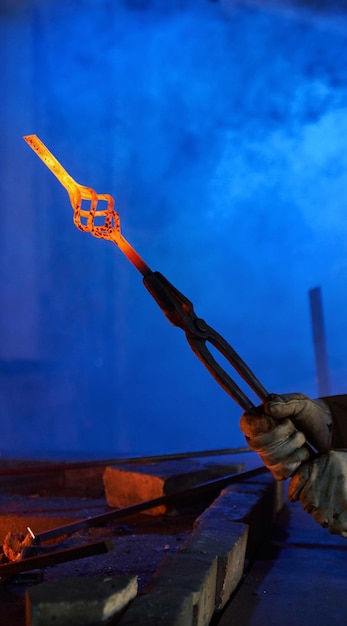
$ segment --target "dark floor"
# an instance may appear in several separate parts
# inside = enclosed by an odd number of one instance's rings
[[[251,568],[219,621],[217,626],[311,626],[341,626],[347,622],[347,539],[334,535],[323,529],[307,514],[303,511],[299,503],[285,505],[271,537],[262,548],[257,559]]]

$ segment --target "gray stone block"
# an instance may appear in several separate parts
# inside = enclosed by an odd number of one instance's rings
[[[215,603],[215,609],[220,610],[225,606],[242,577],[244,569],[244,563],[247,544],[248,531],[249,527],[245,524],[234,522],[219,520],[218,525],[201,522],[179,550],[187,554],[199,554],[212,557],[217,557],[217,569]]]
[[[56,581],[42,583],[27,590],[25,599],[26,607],[26,626],[46,626],[50,624],[57,626],[86,626],[105,622],[111,617],[121,613],[137,593],[137,576],[120,576],[101,579],[92,577],[68,578]]]

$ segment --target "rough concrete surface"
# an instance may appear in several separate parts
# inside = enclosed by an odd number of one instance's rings
[[[178,491],[184,490],[212,479],[221,474],[217,467],[194,460],[187,460],[183,463],[178,461],[166,461],[136,465],[114,465],[106,467],[103,476],[105,495],[108,505],[115,508],[128,506],[138,502],[157,498]],[[155,515],[163,514],[173,508],[163,505],[148,510],[148,514]],[[225,474],[240,471],[237,465],[230,465]]]
[[[26,591],[26,626],[46,626],[50,624],[57,626],[88,626],[105,622],[120,613],[137,594],[137,576],[119,576],[104,578],[91,577],[75,578],[68,578],[58,581],[42,583]]]

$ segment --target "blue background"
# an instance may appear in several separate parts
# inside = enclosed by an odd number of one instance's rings
[[[191,352],[183,333],[169,324],[144,287],[139,273],[114,245],[78,231],[72,223],[72,210],[65,190],[21,139],[24,134],[36,133],[78,182],[115,197],[123,234],[153,270],[159,270],[194,303],[195,311],[231,343],[271,392],[298,391],[318,396],[308,292],[318,285],[322,291],[332,394],[346,391],[347,157],[347,17],[343,3],[182,0],[16,0],[2,0],[0,5],[1,88],[1,129],[0,178],[1,205],[0,454],[38,457],[149,454],[240,446],[245,443],[239,429],[240,408],[225,394]]]

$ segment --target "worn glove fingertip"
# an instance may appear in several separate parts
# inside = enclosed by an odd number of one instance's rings
[[[296,474],[293,475],[289,484],[288,492],[287,496],[289,501],[292,502],[299,500],[301,492],[307,481],[307,479],[299,469]]]

